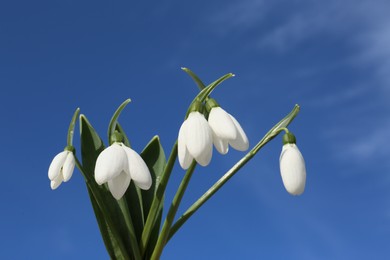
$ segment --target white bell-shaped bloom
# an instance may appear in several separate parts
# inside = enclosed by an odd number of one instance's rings
[[[49,167],[48,174],[48,176],[51,182],[50,185],[53,190],[54,190],[59,187],[62,182],[67,182],[72,176],[74,170],[75,164],[75,159],[72,151],[65,150],[54,157]]]
[[[207,166],[210,162],[212,157],[212,132],[203,114],[199,112],[195,111],[190,113],[187,119],[183,123],[179,131],[178,140],[178,156],[180,165],[184,169],[188,169],[194,158],[196,162],[203,166]]]
[[[219,153],[224,154],[228,153],[228,147],[229,143],[234,149],[241,151],[247,150],[249,146],[249,142],[247,137],[241,126],[235,118],[219,106],[212,108],[209,114],[208,122],[212,130],[213,142],[215,147]]]
[[[146,190],[150,188],[152,184],[152,179],[148,168],[141,156],[133,150],[122,143],[116,142],[100,153],[97,159],[95,167],[95,179],[98,184],[108,183],[109,190],[115,199],[120,200],[125,193],[132,179],[139,188]]]
[[[282,180],[285,187],[288,192],[293,195],[299,195],[303,193],[305,188],[306,176],[306,171],[304,159],[296,144],[288,143],[283,145],[282,151],[280,157],[280,168]]]

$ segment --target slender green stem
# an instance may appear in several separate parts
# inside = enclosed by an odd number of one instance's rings
[[[157,188],[157,190],[152,202],[146,221],[142,234],[141,242],[140,243],[140,247],[141,255],[144,256],[148,243],[150,238],[151,232],[155,223],[161,203],[163,203],[164,194],[174,165],[177,158],[177,154],[178,142],[176,141],[173,147],[169,158],[166,165],[159,185]]]
[[[300,105],[296,104],[291,112],[275,125],[274,127],[270,129],[260,142],[253,148],[255,153],[257,153],[260,148],[262,147],[261,143],[262,141],[266,143],[267,143],[277,136],[281,131],[285,130],[287,126],[291,123],[298,114],[300,110]]]
[[[117,123],[118,118],[123,109],[125,108],[127,104],[131,102],[131,99],[127,99],[119,106],[113,115],[110,121],[108,131],[108,138],[109,144],[112,144],[111,140],[112,136],[112,135],[115,131],[115,130]]]
[[[157,243],[150,260],[159,260],[168,237],[170,229],[179,206],[182,198],[191,178],[196,166],[196,162],[194,160],[186,173],[175,195],[168,212],[161,231],[159,235]]]
[[[299,107],[297,104],[292,111],[269,131],[250,151],[228,171],[207,191],[191,206],[187,210],[176,222],[172,227],[169,234],[167,241],[172,237],[191,216],[206,202],[232,177],[250,160],[255,156],[260,149],[275,137],[289,125],[299,112]]]
[[[172,227],[169,234],[167,241],[173,236],[190,217],[209,199],[239,170],[255,155],[252,150],[239,161],[223,176],[207,191],[188,209],[186,211],[176,222]]]
[[[78,107],[74,113],[72,118],[68,129],[67,142],[67,146],[73,146],[73,142],[74,130],[76,122],[80,110]]]
[[[87,185],[90,189],[99,207],[103,214],[105,220],[117,242],[122,255],[124,259],[130,259],[130,258],[126,250],[126,248],[121,239],[118,239],[120,236],[117,229],[114,228],[114,226],[112,218],[111,218],[109,213],[104,205],[103,199],[95,186],[93,188],[94,182],[87,174],[86,175],[83,168],[80,162],[76,156],[75,157],[76,165],[82,174],[85,180]]]
[[[127,228],[128,228],[130,235],[130,241],[133,255],[135,260],[142,260],[141,254],[140,253],[136,235],[135,232],[133,224],[129,210],[126,199],[125,197],[122,197],[118,202],[120,208],[123,214]]]
[[[76,155],[74,155],[76,164],[77,167],[83,176],[85,180],[88,185],[93,181],[86,173],[85,175],[84,169],[82,165],[78,159]]]

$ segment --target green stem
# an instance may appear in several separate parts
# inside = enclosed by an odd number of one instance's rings
[[[191,206],[187,210],[176,222],[172,227],[169,234],[167,241],[173,236],[192,215],[206,202],[232,177],[250,160],[255,156],[260,149],[275,137],[289,125],[296,116],[300,109],[297,104],[292,111],[284,118],[271,129],[249,152],[228,171],[207,191]]]
[[[115,131],[115,130],[117,123],[118,118],[123,109],[125,108],[127,104],[131,102],[131,99],[127,99],[119,106],[113,115],[110,121],[108,131],[108,139],[110,146],[112,143],[111,141],[112,135]]]
[[[182,198],[191,178],[196,166],[196,162],[194,160],[186,173],[175,195],[168,212],[161,231],[159,235],[157,243],[150,260],[159,260],[162,253],[164,247],[168,238],[169,232],[173,222]]]
[[[88,187],[91,191],[101,211],[108,226],[109,226],[113,236],[114,236],[121,252],[123,259],[130,259],[130,258],[126,250],[126,248],[121,239],[119,239],[120,236],[118,230],[114,228],[114,226],[112,218],[111,218],[109,213],[104,205],[103,199],[97,189],[97,187],[93,187],[94,183],[94,180],[90,179],[88,175],[86,174],[85,173],[81,164],[77,157],[75,156],[76,165],[79,170],[82,174],[85,180]]]
[[[135,260],[142,260],[137,241],[137,239],[134,228],[132,220],[130,214],[126,199],[125,197],[122,197],[118,202],[120,208],[123,214],[127,228],[128,228],[130,235],[130,241],[133,255]]]
[[[67,142],[67,146],[73,146],[73,142],[74,130],[77,118],[78,118],[78,113],[79,115],[80,108],[77,108],[75,112],[74,113],[72,118],[68,129]]]
[[[141,242],[140,243],[140,247],[141,255],[144,256],[150,237],[152,229],[153,229],[158,213],[161,203],[163,203],[164,194],[174,165],[177,158],[177,154],[178,142],[176,141],[172,149],[171,153],[164,170],[161,180],[154,197],[150,208],[142,234]]]

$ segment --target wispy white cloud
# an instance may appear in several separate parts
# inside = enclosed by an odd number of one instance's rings
[[[390,127],[382,127],[384,128],[374,129],[371,133],[367,133],[364,137],[362,142],[354,142],[348,145],[348,149],[347,152],[350,157],[371,159],[373,157],[379,157],[390,154],[390,147],[384,144],[388,137],[390,131]]]
[[[390,164],[387,158],[390,153],[390,146],[387,145],[386,141],[388,138],[390,131],[390,120],[383,122],[379,122],[375,125],[369,125],[368,129],[365,125],[360,126],[365,130],[357,133],[358,136],[353,136],[356,131],[353,127],[347,132],[351,134],[351,138],[345,138],[345,133],[343,134],[339,133],[336,137],[337,142],[333,142],[334,155],[342,160],[352,162],[358,165],[365,165],[369,162],[379,161],[385,167],[390,167]]]
[[[345,87],[347,88],[340,87],[339,91],[337,93],[325,94],[324,94],[320,97],[308,102],[307,105],[309,105],[315,107],[333,107],[344,104],[351,101],[355,100],[366,94],[370,90],[364,85],[360,85],[362,86],[357,86],[353,88],[351,88]]]
[[[361,52],[358,58],[359,64],[369,64],[375,67],[376,71],[376,75],[380,82],[387,92],[390,90],[390,47],[390,16],[386,19],[380,19],[375,23],[373,23],[372,28],[362,33],[357,39],[358,44],[361,48]],[[390,10],[390,6],[386,10]]]
[[[212,23],[216,24],[219,32],[226,32],[230,31],[248,29],[252,28],[254,24],[258,24],[264,17],[270,7],[270,3],[263,0],[246,0],[244,1],[238,1],[232,4],[228,4],[223,7],[219,7],[218,12],[211,16]]]
[[[386,0],[379,0],[373,1],[367,0],[355,1],[351,0],[341,1],[336,0],[324,1],[295,0],[291,1],[278,0],[269,5],[262,1],[244,0],[227,6],[225,11],[221,11],[216,22],[223,24],[225,29],[236,30],[239,26],[242,31],[251,33],[253,41],[252,51],[265,50],[283,54],[289,52],[299,51],[300,47],[316,37],[327,39],[334,39],[344,44],[348,53],[343,57],[343,61],[335,60],[325,66],[340,66],[340,70],[345,69],[365,74],[363,82],[353,81],[335,86],[326,91],[320,90],[321,94],[311,98],[313,107],[342,107],[349,106],[343,120],[335,119],[344,123],[328,126],[334,129],[340,142],[333,143],[336,155],[341,159],[354,158],[361,161],[373,160],[390,153],[390,148],[383,143],[390,131],[390,123],[386,111],[390,111],[390,105],[388,101],[390,94],[390,16],[388,12],[390,8],[390,2]],[[337,67],[324,71],[324,64],[315,64],[319,67],[308,66],[307,70],[302,71],[303,67],[297,68],[291,70],[318,78],[327,75],[332,76],[331,70],[338,71]],[[354,120],[354,111],[362,111],[366,113],[383,113],[367,119],[364,123]],[[345,140],[345,136],[350,130],[357,134]],[[380,128],[372,127],[380,124]],[[373,103],[377,109],[372,109]],[[364,99],[368,102],[359,102]]]
[[[225,5],[225,9],[221,8],[216,16],[211,16],[217,30],[232,31],[250,32],[253,38],[254,49],[269,49],[279,52],[293,51],[297,46],[307,40],[320,34],[324,37],[341,37],[355,52],[351,59],[353,63],[365,66],[368,62],[377,67],[377,76],[386,83],[390,83],[390,76],[389,72],[390,66],[390,19],[388,12],[390,8],[390,2],[385,0],[376,0],[375,2],[368,0],[355,1],[351,0],[341,1],[334,0],[326,1],[317,1],[301,0],[289,1],[279,0],[271,2],[251,0],[244,0]],[[282,7],[291,9],[286,12]]]

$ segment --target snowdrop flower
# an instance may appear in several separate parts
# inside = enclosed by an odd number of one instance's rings
[[[124,195],[129,185],[132,179],[138,187],[142,189],[147,190],[151,187],[152,183],[151,175],[147,166],[139,154],[138,154],[133,150],[120,142],[115,142],[100,153],[97,159],[95,167],[95,180],[100,185],[107,183],[110,191],[114,198],[118,200]]]
[[[295,137],[290,133],[286,133],[283,138],[284,143],[280,157],[280,168],[282,180],[285,187],[288,192],[292,195],[299,195],[303,193],[305,188],[306,176],[306,172],[305,163],[302,155],[295,143]]]
[[[48,176],[51,182],[50,185],[52,190],[54,190],[58,188],[62,182],[67,182],[71,177],[73,173],[75,165],[75,159],[72,151],[71,151],[67,149],[66,150],[56,155],[52,161],[49,167],[48,174]]]
[[[194,111],[189,114],[188,118],[184,121],[180,128],[178,138],[178,157],[180,165],[184,169],[188,169],[194,158],[201,166],[206,166],[210,163],[212,155],[212,133],[208,123],[203,114],[197,111]]]
[[[213,143],[218,152],[225,155],[228,151],[228,147],[229,143],[234,149],[241,151],[247,150],[249,146],[249,142],[247,137],[245,133],[240,125],[236,119],[219,106],[217,102],[213,99],[209,99],[205,105],[210,109],[208,120],[209,125],[212,130]]]

